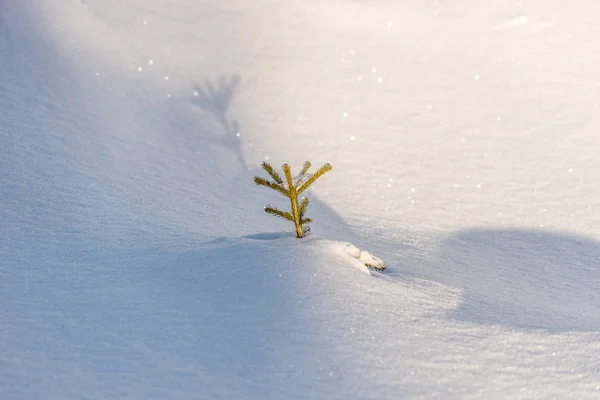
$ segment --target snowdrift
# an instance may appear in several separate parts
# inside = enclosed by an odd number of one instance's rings
[[[0,3],[0,338],[0,392],[6,399],[247,398],[397,399],[402,398],[597,398],[600,351],[599,249],[598,118],[598,4],[586,0],[573,7],[537,1],[483,5],[471,0],[446,4],[332,1],[295,4],[275,1],[7,0]],[[291,231],[291,227],[264,214],[263,206],[286,203],[252,183],[262,161],[299,165],[308,158],[316,164],[330,162],[335,168],[311,194],[312,234],[303,241],[272,232]],[[381,257],[389,267],[385,274],[366,271],[347,251],[346,242]]]

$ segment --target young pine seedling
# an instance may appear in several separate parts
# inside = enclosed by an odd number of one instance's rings
[[[302,197],[299,202],[298,196],[312,185],[321,176],[332,169],[331,165],[327,163],[320,168],[313,174],[307,173],[312,164],[307,160],[303,166],[301,173],[297,177],[292,177],[291,167],[287,164],[283,164],[282,168],[285,178],[285,182],[269,163],[263,162],[262,167],[274,181],[267,180],[257,176],[253,179],[257,185],[267,186],[285,196],[290,200],[291,206],[291,212],[286,211],[282,211],[274,207],[268,206],[264,208],[266,213],[294,222],[296,230],[296,237],[303,238],[305,234],[305,226],[313,221],[306,217],[306,211],[310,200],[306,197]]]

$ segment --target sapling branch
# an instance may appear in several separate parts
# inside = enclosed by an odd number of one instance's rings
[[[262,163],[262,168],[272,177],[275,182],[279,184],[283,184],[283,181],[279,175],[273,168],[269,163],[265,162]]]
[[[268,206],[266,207],[265,208],[265,212],[288,220],[293,222],[294,220],[293,216],[288,212],[285,212],[273,207],[269,206]]]
[[[302,219],[306,212],[306,210],[309,204],[309,200],[308,197],[302,197],[301,201],[300,202],[299,215],[300,213],[300,219]]]
[[[272,188],[272,189],[277,191],[287,197],[290,195],[288,191],[281,185],[276,183],[270,182],[262,178],[258,177],[254,177],[254,182],[258,185],[266,186]]]
[[[306,161],[303,166],[303,170],[302,168],[300,175],[303,175],[307,173],[309,169],[312,165],[310,162],[311,161]]]
[[[306,181],[297,189],[297,193],[300,194],[307,189],[321,176],[332,169],[332,166],[328,163],[327,163],[317,170],[317,172],[313,175]]]

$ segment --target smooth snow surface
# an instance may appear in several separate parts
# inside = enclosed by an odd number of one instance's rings
[[[456,1],[338,0],[0,0],[0,398],[8,400],[71,399],[599,399],[600,393],[600,2],[589,0]],[[295,240],[291,224],[263,213],[265,204],[287,209],[287,199],[251,181],[265,159],[277,167],[287,162],[298,170],[306,159],[316,167],[328,162],[334,167],[311,188],[308,215],[315,221],[307,239]],[[341,247],[348,242],[383,259],[387,272],[362,274]]]

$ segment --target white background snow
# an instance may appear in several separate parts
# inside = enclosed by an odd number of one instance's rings
[[[590,0],[457,1],[255,0],[0,0],[0,398],[5,399],[420,399],[598,399],[600,393],[600,3]],[[310,237],[300,240],[271,232],[293,231],[292,225],[263,213],[264,205],[287,206],[284,198],[252,182],[265,158],[278,167],[286,161],[297,171],[308,158],[316,167],[330,161],[334,168],[313,186],[308,214],[315,222]],[[349,242],[382,258],[389,267],[385,273],[362,274],[339,251],[339,242]]]

